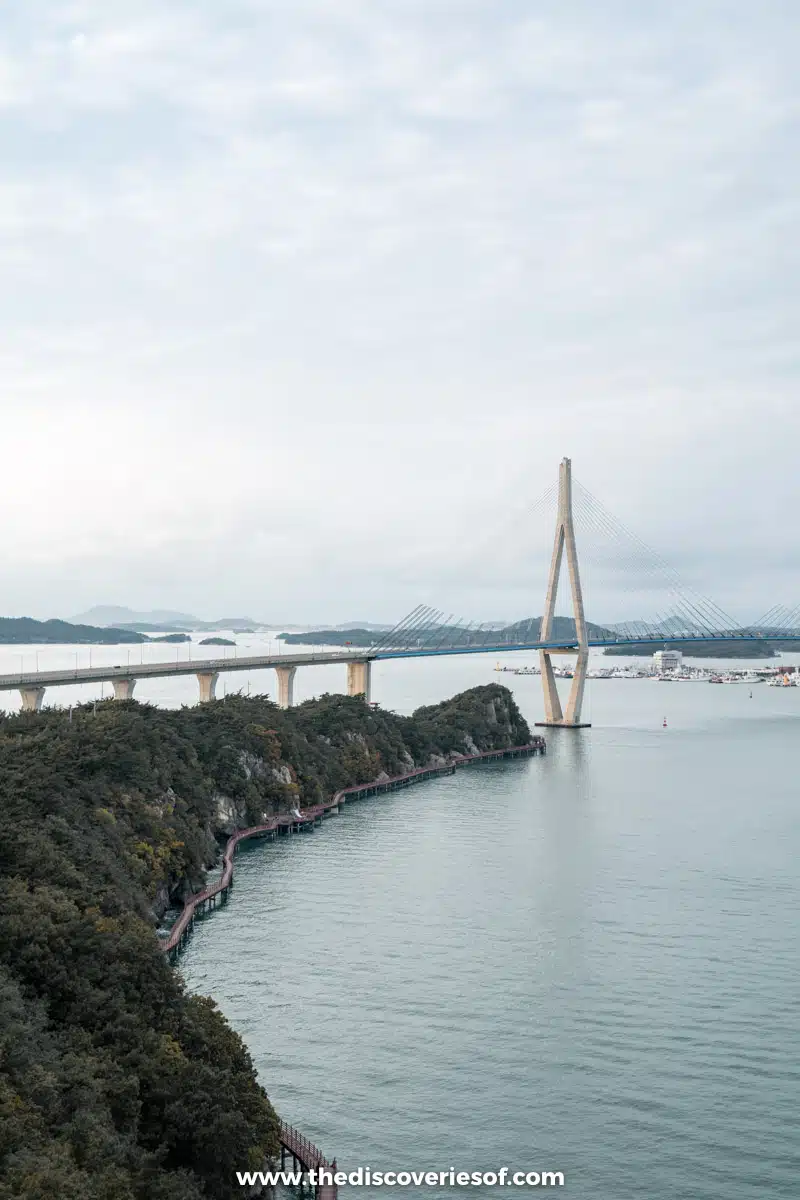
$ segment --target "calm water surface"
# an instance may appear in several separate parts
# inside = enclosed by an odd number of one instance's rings
[[[213,995],[249,1045],[263,1082],[282,1115],[299,1126],[346,1169],[562,1169],[572,1197],[723,1198],[800,1196],[800,1036],[798,915],[800,690],[693,685],[598,680],[590,693],[591,731],[549,731],[547,758],[479,767],[387,797],[354,804],[310,835],[243,849],[231,903],[199,926],[181,965],[190,987]],[[385,664],[376,668],[376,697],[401,711],[496,677],[484,658],[432,663]],[[529,720],[540,716],[539,680],[506,676]],[[420,1195],[486,1194],[497,1189],[423,1188]],[[346,1194],[378,1197],[385,1189],[347,1189]]]

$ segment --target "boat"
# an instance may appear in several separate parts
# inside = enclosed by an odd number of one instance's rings
[[[768,681],[768,686],[775,687],[794,687],[798,686],[796,674],[793,679],[787,674],[785,674]]]

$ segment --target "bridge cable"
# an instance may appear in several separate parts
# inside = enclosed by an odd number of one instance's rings
[[[605,508],[584,486],[578,483],[578,490],[583,493],[593,507],[603,513],[605,517],[657,564],[660,570],[670,577],[675,587],[686,603],[693,603],[705,610],[715,621],[719,621],[722,629],[733,632],[739,625],[717,604],[694,589],[687,586],[671,565]]]
[[[675,637],[674,623],[676,614],[692,635],[696,635],[698,623],[702,630],[709,633],[715,630],[715,624],[706,611],[689,606],[689,612],[685,611],[686,599],[670,580],[665,581],[650,559],[637,547],[625,540],[611,522],[579,496],[577,500],[578,515],[583,517],[590,529],[611,538],[614,543],[626,556],[631,563],[649,577],[655,575],[661,587],[678,599],[676,613],[666,617],[660,613],[654,614],[661,625],[661,629],[650,623],[638,621],[620,623],[612,628],[623,633],[625,637],[657,635],[663,633]],[[634,588],[630,585],[625,585],[624,590],[633,594]]]
[[[655,576],[676,601],[676,615],[692,637],[718,636],[722,633],[737,636],[748,636],[716,603],[685,585],[673,568],[635,534],[609,512],[588,490],[575,480],[573,493],[579,513],[595,530],[608,536],[627,557],[650,577]],[[626,623],[623,627],[627,636],[664,634],[672,638],[679,636],[674,617],[666,620],[660,615],[658,620],[664,622],[664,628],[660,630],[644,623]]]
[[[407,645],[409,637],[413,634],[419,633],[427,617],[434,611],[424,606],[418,605],[415,609],[399,622],[389,631],[384,632],[369,648],[369,653],[378,653],[392,646]],[[554,500],[558,492],[558,482],[553,482],[543,491],[532,504],[525,502],[518,506],[511,522],[507,523],[506,528],[522,518],[526,521],[526,528],[530,526],[531,517]],[[495,527],[482,541],[470,544],[469,561],[473,560],[479,556],[483,559],[482,551],[489,546],[497,544],[498,532]],[[474,631],[474,621],[465,627],[461,618],[456,629],[460,630],[462,639]],[[441,636],[436,642],[437,646],[446,645],[449,631],[445,627]],[[461,644],[458,633],[453,632],[453,644]],[[487,642],[491,633],[489,628],[485,640]]]
[[[609,538],[633,565],[643,571],[649,578],[654,572],[653,564],[639,549],[622,539],[618,530],[586,502],[582,496],[578,495],[576,505],[578,515],[591,531],[597,532]],[[637,621],[618,623],[612,627],[613,631],[620,631],[625,637],[651,635],[660,631],[651,624]],[[660,613],[655,613],[657,620],[663,623],[663,628],[668,628],[668,619]],[[622,589],[631,594],[636,590],[629,584],[624,584]],[[686,614],[681,612],[680,616],[684,623],[688,623]],[[664,588],[664,581],[660,580],[660,587]],[[669,592],[674,590],[668,586]]]
[[[416,635],[418,630],[427,626],[435,612],[430,606],[418,605],[392,632],[392,634],[376,643],[372,650],[403,647],[407,646],[411,638]]]
[[[375,650],[388,643],[391,638],[395,635],[404,624],[415,616],[418,611],[423,607],[420,603],[416,608],[388,631],[384,631],[380,637],[369,647],[368,652]]]

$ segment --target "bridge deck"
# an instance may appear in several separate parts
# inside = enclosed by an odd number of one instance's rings
[[[328,663],[346,663],[367,658],[366,651],[348,651],[342,650],[295,654],[261,655],[241,656],[218,659],[170,660],[158,662],[105,665],[63,670],[44,670],[0,675],[0,690],[9,690],[21,687],[51,686],[111,681],[115,679],[136,679],[257,670],[285,666],[301,666]]]
[[[0,691],[7,690],[112,681],[116,679],[138,679],[262,670],[278,667],[305,666],[409,658],[435,657],[468,654],[491,654],[546,650],[571,652],[578,651],[574,640],[515,643],[494,642],[477,645],[423,646],[307,652],[299,654],[257,655],[252,656],[101,666],[62,670],[44,670],[0,675]],[[698,643],[743,644],[797,641],[800,648],[800,630],[790,630],[782,633],[758,635],[736,634],[693,636],[617,638],[613,640],[589,639],[591,648],[618,646],[646,646],[661,647],[694,641]]]

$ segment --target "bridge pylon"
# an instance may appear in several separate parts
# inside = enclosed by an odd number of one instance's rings
[[[540,650],[540,664],[544,698],[545,720],[536,725],[578,728],[589,726],[580,719],[588,663],[589,649],[579,570],[573,518],[571,460],[564,457],[559,468],[559,488],[555,538],[543,615],[539,635],[539,642],[550,641],[563,557],[566,549],[567,563],[576,633],[576,647],[556,650]],[[551,658],[552,653],[577,653],[571,689],[564,713],[558,693]]]

